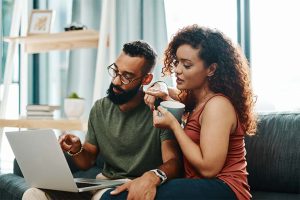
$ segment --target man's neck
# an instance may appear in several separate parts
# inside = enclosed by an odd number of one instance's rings
[[[123,112],[125,112],[133,109],[137,107],[144,99],[143,100],[144,94],[144,93],[142,89],[140,89],[140,90],[135,97],[128,102],[124,104],[120,105],[119,106],[120,110]]]

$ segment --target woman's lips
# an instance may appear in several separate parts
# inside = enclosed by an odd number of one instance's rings
[[[183,80],[177,77],[176,82],[178,83],[176,84],[180,84],[184,81]]]

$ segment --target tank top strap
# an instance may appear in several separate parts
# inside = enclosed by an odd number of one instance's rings
[[[207,103],[212,99],[217,96],[222,96],[228,99],[229,101],[228,97],[227,97],[221,93],[217,93],[213,95],[204,102],[203,101],[203,105],[201,105],[201,107],[194,113],[198,113],[196,115],[200,114],[198,115],[200,116],[204,109]]]
[[[213,95],[204,102],[198,110],[195,111],[197,112],[192,113],[191,118],[198,120],[199,120],[200,117],[207,103],[212,99],[217,96],[222,96],[229,100],[231,102],[229,98],[228,97],[221,93],[217,93]],[[235,109],[235,113],[237,121],[237,125],[235,130],[237,130],[234,132],[241,132],[243,135],[244,129],[241,123],[240,122],[238,115]]]

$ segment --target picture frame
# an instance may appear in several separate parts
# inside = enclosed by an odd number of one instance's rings
[[[29,22],[28,27],[27,35],[47,34],[49,34],[50,33],[53,22],[54,16],[54,11],[52,10],[32,10]]]

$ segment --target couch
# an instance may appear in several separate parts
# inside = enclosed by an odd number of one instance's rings
[[[259,117],[258,127],[256,136],[246,137],[245,139],[247,154],[246,156],[248,164],[247,169],[249,174],[248,179],[251,188],[253,199],[281,199],[285,200],[300,199],[300,113],[269,113],[267,114],[260,114]]]
[[[253,199],[267,199],[274,200],[278,199],[289,200],[300,199],[300,113],[268,113],[268,114],[259,114],[259,120],[257,134],[256,136],[248,137],[245,138],[246,145],[249,177],[248,178]],[[12,174],[5,174],[0,176],[0,200],[19,200],[24,192],[28,187],[22,177],[22,174],[16,162],[14,164],[14,170]],[[100,157],[98,158],[95,166],[86,171],[80,171],[74,164],[70,158],[66,154],[66,157],[74,177],[84,177],[91,178],[96,176],[101,170],[103,163]]]

